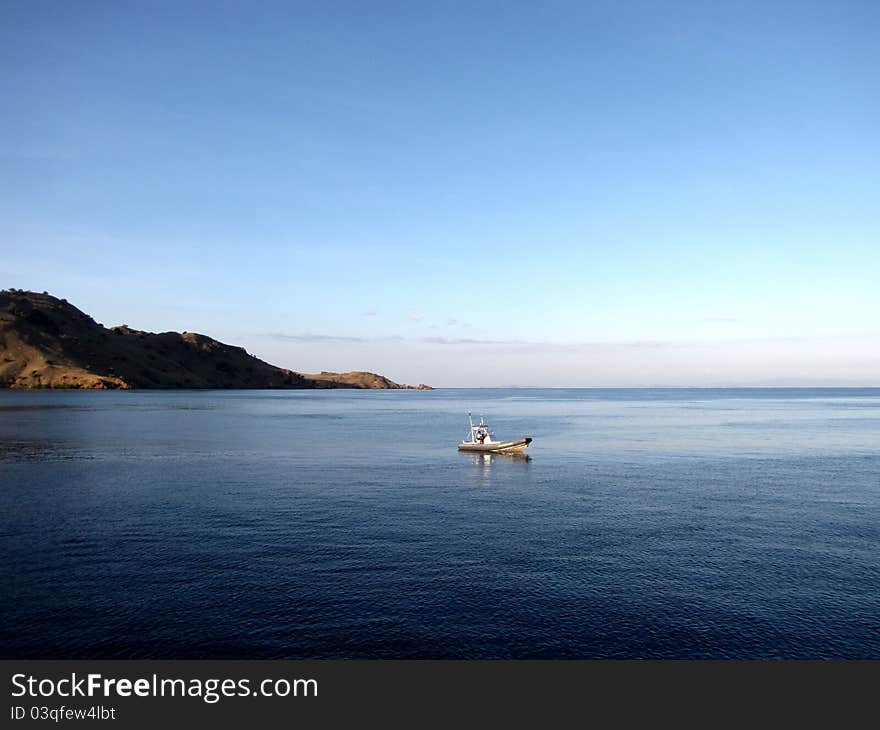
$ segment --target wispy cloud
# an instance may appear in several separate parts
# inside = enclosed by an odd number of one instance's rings
[[[490,339],[463,337],[428,336],[415,338],[398,335],[363,337],[306,332],[301,334],[285,333],[272,333],[267,336],[278,341],[309,343],[378,343],[382,342],[415,343],[444,346],[498,346],[532,348],[572,351],[642,351],[662,349],[696,347],[713,347],[721,345],[784,343],[832,343],[854,338],[845,335],[811,336],[776,336],[705,340],[652,340],[559,342],[515,339]],[[871,341],[877,341],[878,337],[871,337]]]
[[[547,343],[530,342],[519,340],[497,340],[487,339],[465,338],[425,337],[418,341],[429,344],[452,345],[538,345]]]
[[[650,349],[673,346],[681,344],[669,341],[592,342],[566,343],[512,339],[490,339],[458,337],[429,336],[417,338],[408,338],[398,334],[382,337],[362,337],[306,332],[301,334],[287,333],[272,333],[268,336],[278,341],[309,343],[358,343],[381,342],[415,342],[445,346],[504,346],[573,349],[598,348]],[[437,325],[431,325],[435,330]]]
[[[679,346],[681,343],[673,341],[650,340],[610,342],[558,342],[511,339],[485,339],[461,337],[457,338],[431,336],[420,338],[419,342],[430,344],[454,346],[507,346],[561,350],[607,350],[612,349],[639,350],[654,349]]]
[[[417,313],[413,313],[409,315],[409,319],[416,322],[420,322],[425,319],[425,315]]]
[[[373,316],[377,316],[378,312],[374,309],[367,309],[363,314],[363,316],[367,316],[369,317]]]
[[[458,320],[453,318],[451,318],[446,321],[447,326],[454,326],[458,324]]]
[[[738,317],[720,316],[710,316],[702,318],[702,321],[708,323],[716,323],[725,324],[740,323],[744,321],[743,319]]]
[[[319,343],[343,343],[366,342],[366,338],[357,337],[321,334],[311,333],[307,332],[302,334],[273,333],[269,336],[277,340],[292,342]]]

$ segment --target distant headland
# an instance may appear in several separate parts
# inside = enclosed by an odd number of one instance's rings
[[[132,329],[125,325],[106,328],[65,300],[47,294],[12,289],[0,291],[0,388],[119,389],[139,388],[150,389],[193,388],[200,389],[431,389],[426,385],[410,386],[396,383],[383,376],[366,372],[304,374],[271,365],[246,352],[243,348],[222,343],[207,336],[188,332],[151,333]]]

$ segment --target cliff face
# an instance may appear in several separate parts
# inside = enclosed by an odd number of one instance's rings
[[[18,291],[0,291],[0,387],[19,388],[396,388],[406,387],[372,373],[325,373],[309,376],[271,365],[246,352],[243,348],[225,344],[201,334],[169,332],[156,334],[131,329],[124,325],[107,329],[66,301],[47,294]]]

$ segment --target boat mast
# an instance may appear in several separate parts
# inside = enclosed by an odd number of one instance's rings
[[[468,417],[469,415],[470,433],[470,441],[475,443],[476,439],[475,440],[474,427],[475,429],[473,422],[471,413],[469,412]]]

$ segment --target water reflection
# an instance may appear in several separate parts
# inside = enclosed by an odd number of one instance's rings
[[[509,454],[467,454],[475,465],[482,466],[491,465],[494,461],[499,460],[504,462],[523,463],[528,463],[531,458],[528,454],[518,452],[514,452]]]
[[[508,465],[517,470],[527,466],[531,458],[526,454],[466,454],[476,472],[477,484],[481,487],[490,487],[496,477],[501,483],[510,476]]]

